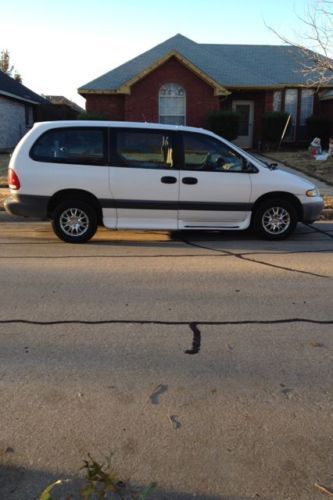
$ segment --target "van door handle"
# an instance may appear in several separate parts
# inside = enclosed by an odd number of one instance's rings
[[[173,184],[177,182],[177,178],[172,176],[165,176],[161,178],[161,182],[167,184]]]
[[[186,184],[191,185],[196,184],[198,183],[198,179],[193,177],[184,177],[182,180],[183,183]]]

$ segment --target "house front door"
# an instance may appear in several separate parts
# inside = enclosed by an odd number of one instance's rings
[[[253,137],[254,115],[254,102],[245,100],[234,100],[232,104],[232,109],[240,114],[239,135],[233,142],[240,147],[245,148],[251,148],[253,144]]]

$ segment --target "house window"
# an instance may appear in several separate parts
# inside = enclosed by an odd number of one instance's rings
[[[184,89],[179,85],[174,83],[169,83],[164,85],[160,88],[159,95],[159,121],[164,124],[185,125],[186,117],[186,93]]]
[[[273,96],[273,111],[276,112],[281,112],[282,94],[280,90],[278,91],[274,91]]]
[[[300,125],[305,127],[306,123],[306,119],[313,114],[313,101],[314,91],[311,89],[302,89],[301,94],[301,106],[300,121]]]
[[[285,93],[285,112],[291,115],[291,125],[287,134],[286,138],[290,140],[294,140],[295,136],[297,120],[297,111],[298,97],[298,93],[297,89],[287,89]]]

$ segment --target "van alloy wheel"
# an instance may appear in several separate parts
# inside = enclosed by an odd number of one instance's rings
[[[78,208],[68,208],[61,214],[59,222],[60,226],[64,233],[70,236],[80,236],[84,234],[88,230],[89,226],[89,219],[86,213],[82,209]]]
[[[295,230],[298,220],[297,212],[292,202],[286,199],[281,199],[276,198],[269,200],[270,199],[265,200],[258,205],[253,215],[252,226],[261,237],[271,240],[281,240],[286,238]]]
[[[86,242],[92,238],[96,232],[98,223],[97,214],[96,209],[86,201],[79,199],[73,199],[71,200],[65,200],[57,206],[52,216],[52,226],[55,233],[61,240],[71,243],[82,243]]]
[[[278,206],[276,207],[271,207],[263,214],[262,219],[262,224],[268,234],[277,235],[284,233],[288,228],[291,222],[291,218],[289,212],[283,207]]]

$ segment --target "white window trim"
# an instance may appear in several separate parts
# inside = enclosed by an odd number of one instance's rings
[[[158,96],[159,108],[159,121],[161,124],[161,117],[166,116],[179,116],[184,117],[184,124],[182,125],[186,125],[186,119],[187,119],[186,115],[187,103],[186,97],[186,92],[184,88],[180,85],[176,83],[172,82],[169,82],[164,84],[160,87]],[[161,91],[164,87],[168,87],[166,86],[175,86],[182,89],[185,95],[181,96],[177,97],[178,96],[172,96],[175,98],[183,99],[184,101],[184,113],[178,115],[174,115],[166,114],[161,113],[161,99],[163,99],[163,96],[161,96]]]

